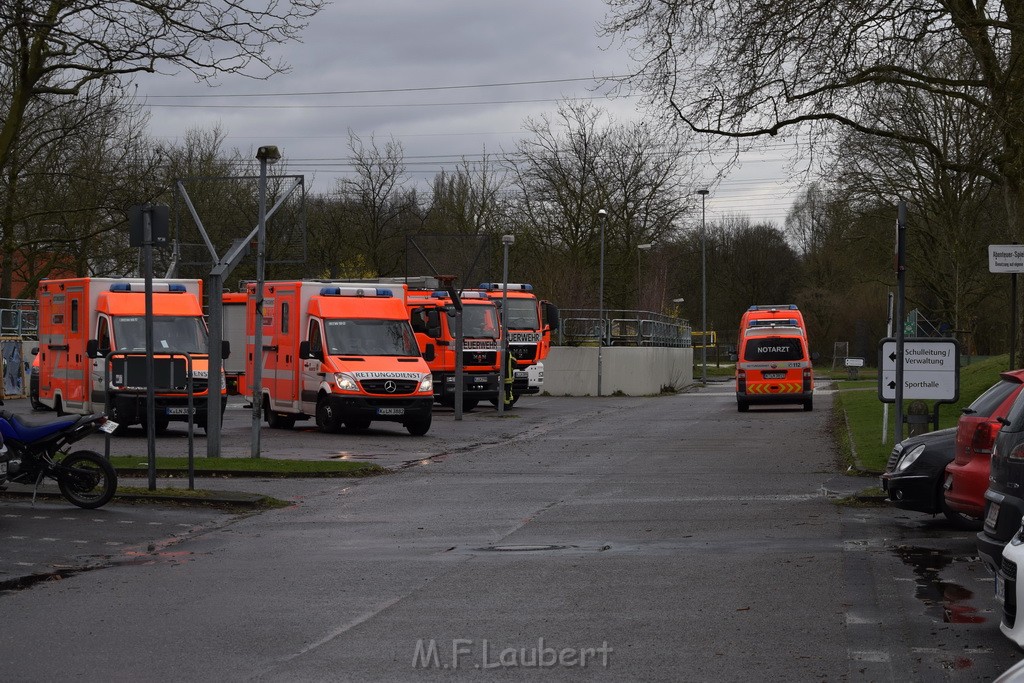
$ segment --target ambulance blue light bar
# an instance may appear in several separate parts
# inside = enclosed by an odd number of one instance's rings
[[[111,284],[109,291],[114,292],[145,292],[145,287],[144,283],[136,283],[122,282]],[[183,293],[187,291],[185,285],[180,283],[152,283],[152,292],[160,292]]]
[[[795,304],[789,304],[785,305],[752,305],[747,311],[761,311],[784,310],[798,310],[798,306]]]
[[[465,291],[459,294],[461,299],[481,299],[488,298],[484,292],[469,291]],[[448,292],[444,290],[436,290],[430,295],[435,298],[449,298]]]
[[[507,283],[507,291],[521,291],[532,292],[533,288],[531,284],[517,283]],[[502,283],[481,283],[480,289],[489,290],[502,290]]]
[[[391,297],[393,292],[389,289],[383,288],[333,287],[323,287],[320,291],[320,295],[327,296],[343,296],[366,297],[374,296],[379,297]]]

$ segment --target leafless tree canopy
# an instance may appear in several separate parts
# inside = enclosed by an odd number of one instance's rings
[[[694,130],[734,138],[777,134],[796,126],[812,135],[829,131],[836,124],[870,135],[918,145],[948,168],[983,174],[1004,185],[1012,231],[1019,232],[1024,223],[1020,198],[1024,178],[1024,66],[1019,53],[1024,27],[1018,2],[963,2],[956,0],[853,2],[826,0],[737,0],[723,4],[690,0],[607,0],[610,9],[602,28],[606,35],[622,38],[639,66],[629,81],[683,125]],[[896,91],[924,93],[960,103],[971,110],[979,126],[992,125],[1002,143],[991,164],[968,168],[932,137],[907,129],[895,129],[876,116],[878,102]],[[946,70],[953,59],[962,68]]]
[[[116,2],[81,0],[5,0],[0,3],[0,80],[8,91],[0,100],[2,119],[0,130],[0,170],[6,165],[14,143],[23,126],[25,111],[32,100],[43,95],[77,95],[88,83],[111,80],[136,73],[185,69],[201,80],[219,73],[243,73],[264,77],[287,68],[273,57],[270,46],[296,39],[306,22],[323,7],[325,0],[125,0]]]

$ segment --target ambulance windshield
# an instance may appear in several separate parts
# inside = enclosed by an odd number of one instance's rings
[[[155,352],[168,351],[196,354],[208,354],[207,330],[201,318],[196,316],[153,316],[153,348]],[[121,316],[113,318],[113,345],[115,349],[126,351],[145,351],[146,343],[145,320],[144,316]]]
[[[353,319],[325,319],[324,323],[328,355],[378,356],[419,356],[419,351],[410,323],[406,320]]]
[[[532,299],[516,298],[508,298],[506,304],[507,315],[506,316],[508,328],[516,330],[538,330],[540,327],[537,311],[537,305],[536,300]]]

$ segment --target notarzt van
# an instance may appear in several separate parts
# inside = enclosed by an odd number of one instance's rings
[[[746,412],[751,404],[802,404],[804,410],[809,411],[813,409],[813,368],[803,329],[793,326],[758,325],[746,329],[739,342],[736,375],[737,408],[741,412]]]

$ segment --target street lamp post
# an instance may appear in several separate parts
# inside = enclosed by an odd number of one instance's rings
[[[599,398],[602,394],[602,351],[604,343],[604,241],[605,225],[607,218],[607,211],[603,208],[598,210],[600,253],[599,262],[599,318],[598,337],[597,380],[597,395]]]
[[[701,377],[702,385],[707,385],[707,369],[706,356],[707,334],[707,300],[706,277],[706,222],[705,203],[706,197],[709,193],[709,189],[700,189],[696,192],[701,195],[702,205],[701,238],[701,267],[702,281],[701,285],[702,309],[702,319],[701,352],[702,366]]]
[[[638,291],[637,296],[637,311],[642,310],[642,287],[641,268],[642,252],[650,250],[654,245],[651,243],[637,244],[638,264],[637,287]]]
[[[281,157],[279,150],[276,146],[260,146],[257,151],[256,157],[260,164],[260,171],[258,205],[258,220],[256,274],[256,295],[254,345],[254,362],[252,382],[252,413],[251,458],[259,458],[261,449],[260,436],[260,422],[262,403],[262,369],[263,361],[262,338],[263,315],[266,224],[267,165],[276,163]],[[218,291],[213,295],[220,296]]]
[[[499,393],[497,407],[497,413],[502,414],[505,406],[506,392],[511,390],[506,385],[506,377],[513,372],[508,366],[509,361],[508,354],[508,288],[509,248],[514,242],[514,235],[507,234],[502,236],[501,240],[503,247],[504,262],[503,268],[501,315],[501,342],[499,350],[500,356],[500,361]]]

